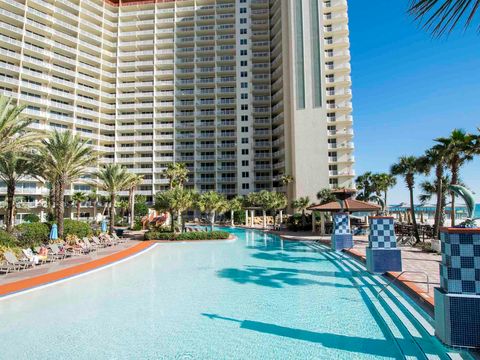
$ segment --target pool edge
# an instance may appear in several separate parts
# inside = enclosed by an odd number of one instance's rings
[[[40,275],[26,279],[24,279],[1,285],[0,286],[0,301],[7,298],[51,285],[93,272],[116,264],[141,254],[149,250],[158,243],[154,241],[144,241],[131,247],[106,256],[102,258],[93,260],[88,262],[70,267],[50,273]]]

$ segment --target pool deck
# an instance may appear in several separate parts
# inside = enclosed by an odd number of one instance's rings
[[[405,273],[399,277],[396,281],[405,290],[417,300],[420,301],[429,312],[433,312],[434,302],[434,288],[440,286],[439,265],[441,261],[441,255],[434,253],[425,252],[418,248],[408,246],[400,248],[402,252],[402,263]],[[330,245],[330,236],[325,236],[315,235],[310,232],[297,232],[275,231],[274,233],[280,235],[282,238],[290,240],[314,241],[318,241]],[[354,236],[354,247],[344,251],[363,262],[365,261],[366,248],[368,244],[368,236]],[[390,272],[385,275],[393,280],[401,273]],[[427,273],[429,282],[427,282]]]
[[[151,241],[146,241],[128,240],[127,242],[118,245],[100,249],[89,254],[70,257],[59,261],[36,266],[30,269],[11,273],[4,275],[0,275],[0,298],[9,295],[58,281],[109,265],[134,255],[146,249],[155,243]]]

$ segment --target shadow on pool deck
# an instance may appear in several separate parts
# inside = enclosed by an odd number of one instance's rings
[[[299,329],[281,326],[273,324],[249,320],[243,320],[221,316],[214,314],[201,313],[212,320],[222,320],[240,323],[240,328],[257,332],[290,338],[309,342],[318,343],[325,347],[337,349],[356,353],[360,353],[378,356],[391,357],[398,358],[398,353],[392,347],[388,341],[380,339],[363,338],[352,336],[341,335],[330,333],[322,333]],[[408,356],[409,354],[403,354]]]

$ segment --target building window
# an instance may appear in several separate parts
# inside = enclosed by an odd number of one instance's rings
[[[296,100],[298,109],[305,109],[305,86],[304,63],[304,56],[303,33],[303,12],[302,1],[295,1],[295,9],[294,13],[295,17],[295,49],[296,57],[295,61],[296,73]]]
[[[249,160],[242,160],[242,166],[249,166]]]
[[[243,183],[242,185],[242,189],[247,190],[249,189],[249,184],[247,183]]]
[[[311,10],[310,8],[311,16],[311,30],[312,52],[312,77],[313,95],[313,107],[322,107],[322,96],[321,91],[322,87],[321,58],[320,38],[319,12],[319,0],[311,0]]]

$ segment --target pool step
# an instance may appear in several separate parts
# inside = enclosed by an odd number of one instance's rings
[[[343,271],[362,273],[362,276],[351,277],[352,282],[366,286],[365,291],[368,295],[369,300],[375,305],[376,310],[384,320],[388,318],[389,329],[396,339],[403,330],[406,338],[415,343],[414,348],[419,349],[421,353],[421,357],[429,359],[456,359],[463,358],[457,353],[445,353],[440,346],[439,340],[434,337],[434,331],[433,322],[415,308],[413,304],[400,294],[398,289],[393,285],[386,287],[387,281],[381,276],[371,274],[367,272],[364,265],[350,257],[334,251],[330,251],[326,257],[340,269]],[[330,248],[322,244],[312,244],[315,249],[323,251]],[[377,294],[382,288],[386,288],[379,297]]]

